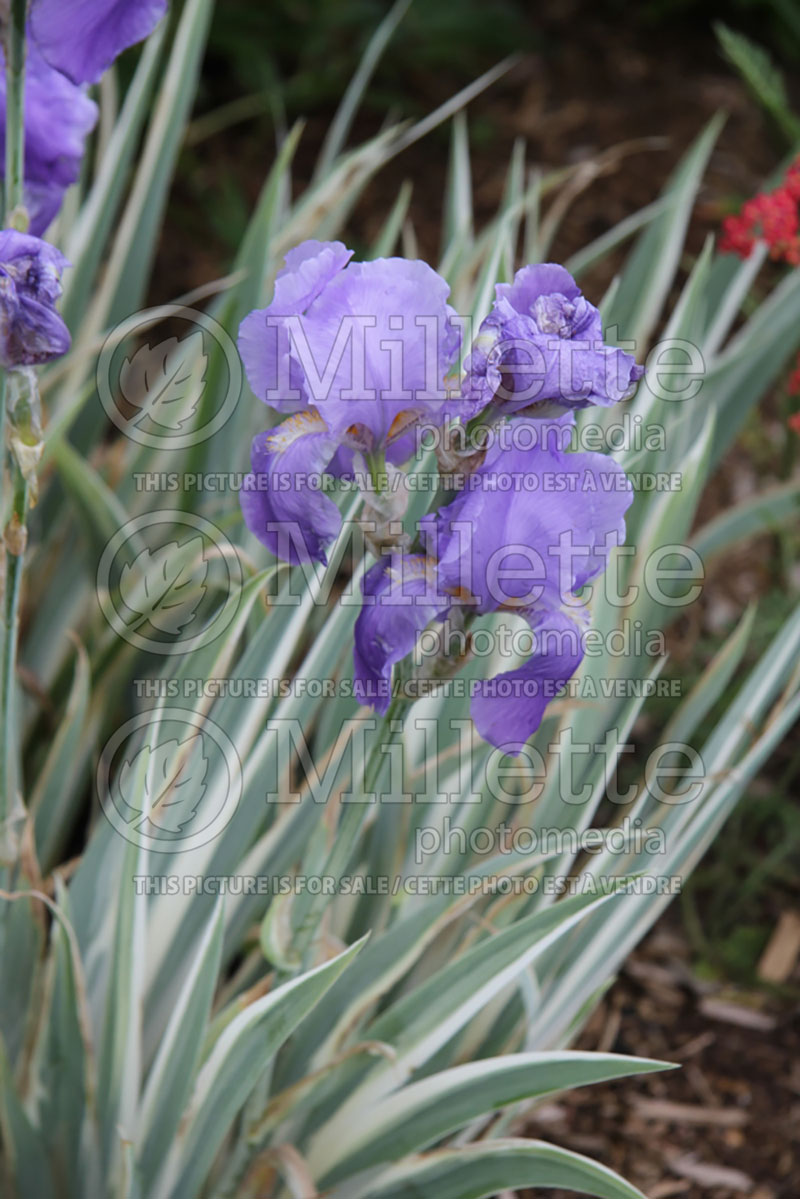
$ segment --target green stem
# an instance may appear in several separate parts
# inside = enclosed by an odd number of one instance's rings
[[[24,532],[21,545],[15,548],[18,552],[6,551],[6,561],[4,639],[2,670],[0,678],[0,712],[3,716],[0,731],[0,786],[3,792],[5,807],[3,817],[7,820],[12,817],[19,788],[18,756],[16,747],[17,733],[16,706],[14,699],[19,618],[19,605],[24,555]],[[15,488],[11,524],[18,530],[24,530],[28,501],[28,486],[18,469],[15,473]]]
[[[1,549],[5,556],[5,592],[0,603],[3,619],[2,648],[0,654],[0,818],[3,841],[13,845],[11,822],[16,812],[19,775],[16,741],[16,706],[14,699],[16,677],[17,639],[25,525],[28,501],[28,488],[17,463],[13,460],[11,467],[13,498],[11,525],[5,536],[11,535],[18,543]],[[3,223],[6,228],[17,219],[17,210],[23,211],[24,145],[25,30],[27,15],[27,0],[11,0],[4,40],[6,91],[4,218]],[[0,387],[0,459],[3,465],[2,486],[6,487],[6,380],[4,375]]]
[[[27,0],[11,0],[9,18],[5,36],[6,80],[6,136],[5,159],[5,226],[14,212],[23,202],[24,158],[24,89],[25,67],[25,29],[27,14]]]

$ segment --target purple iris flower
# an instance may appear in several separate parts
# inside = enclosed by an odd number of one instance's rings
[[[357,621],[355,633],[355,676],[367,694],[375,676],[390,677],[392,665],[413,648],[414,638],[436,616],[455,606],[477,614],[504,611],[516,613],[528,621],[537,647],[523,666],[480,683],[472,701],[472,715],[481,737],[514,756],[539,725],[548,702],[577,669],[583,656],[579,590],[605,569],[610,550],[624,538],[624,515],[633,497],[625,472],[610,458],[594,453],[568,454],[549,446],[520,449],[497,440],[467,486],[452,502],[420,523],[427,556],[426,579],[435,581],[435,589],[425,591],[423,602],[408,605],[400,612],[395,590],[388,586]],[[371,571],[365,580],[364,600],[375,593]],[[537,423],[519,419],[511,425],[531,427]]]
[[[30,218],[30,231],[36,235],[42,234],[58,212],[67,187],[78,179],[83,156],[85,139],[97,121],[97,106],[84,92],[45,60],[34,43],[29,42],[26,63],[24,109],[25,131],[24,162],[24,199]],[[0,164],[5,152],[5,62],[0,49]]]
[[[627,395],[644,372],[631,355],[604,343],[600,312],[584,297],[568,270],[557,264],[528,265],[516,273],[513,284],[498,284],[492,310],[482,323],[465,366],[466,375],[463,393],[473,415],[493,402],[495,409],[507,415],[542,401],[552,401],[570,408],[614,404]]]
[[[447,396],[445,379],[455,363],[461,342],[455,312],[447,303],[448,285],[427,263],[396,258],[350,263],[352,253],[340,243],[308,241],[290,252],[276,282],[274,298],[268,308],[251,313],[240,326],[239,349],[254,393],[281,413],[315,408],[335,436],[352,435],[367,453],[385,449],[389,462],[402,462],[414,448],[410,428],[416,419],[441,416]]]
[[[24,110],[25,132],[24,173],[24,202],[30,218],[29,231],[40,236],[58,213],[67,187],[78,179],[85,148],[85,139],[97,122],[97,106],[86,94],[82,84],[96,82],[122,50],[146,37],[166,11],[168,0],[32,0],[28,16]],[[4,155],[5,127],[5,64],[0,50],[0,164]]]
[[[352,264],[352,252],[339,242],[309,241],[290,251],[276,281],[274,297],[267,309],[254,311],[241,323],[239,348],[253,392],[280,413],[292,412],[292,420],[255,439],[252,456],[253,472],[244,483],[242,505],[247,526],[268,548],[291,561],[312,558],[325,562],[325,549],[340,527],[338,509],[322,491],[305,487],[300,476],[323,471],[336,476],[351,468],[356,454],[360,463],[377,454],[394,466],[408,458],[414,447],[414,424],[422,419],[443,420],[449,394],[445,381],[457,358],[461,332],[447,303],[448,285],[426,262],[391,259]],[[287,552],[288,537],[275,529],[283,521],[299,534]],[[296,495],[291,485],[292,476],[298,476]]]
[[[61,293],[60,275],[67,262],[63,255],[54,247],[34,236],[13,230],[2,230],[0,234],[0,361],[5,368],[43,363],[66,352],[70,345],[70,335],[55,307],[55,302]]]
[[[75,83],[96,82],[122,51],[147,37],[167,11],[167,0],[31,0],[28,25],[30,40],[34,42],[47,62]]]

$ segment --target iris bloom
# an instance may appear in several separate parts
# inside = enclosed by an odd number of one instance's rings
[[[78,179],[85,148],[85,139],[96,123],[98,111],[83,85],[96,82],[123,49],[146,37],[166,10],[166,0],[34,0],[30,3],[26,41],[24,197],[32,234],[42,234],[60,209],[66,189]],[[5,63],[0,49],[0,165],[4,160],[5,116]]]
[[[338,242],[307,241],[288,254],[269,307],[251,313],[240,326],[239,347],[251,387],[259,399],[291,417],[275,429],[256,437],[252,449],[252,473],[245,479],[241,499],[246,525],[268,548],[291,561],[306,557],[325,561],[325,547],[336,537],[341,521],[337,507],[323,491],[303,485],[308,474],[347,475],[357,463],[365,470],[374,458],[396,465],[408,459],[414,447],[414,425],[421,420],[441,421],[448,395],[444,381],[458,355],[461,334],[448,301],[449,285],[426,263],[395,258],[353,264],[351,251]],[[298,535],[289,540],[285,530],[291,526]]]
[[[464,394],[474,414],[492,404],[495,411],[505,414],[517,412],[546,400],[572,410],[592,405],[608,406],[624,398],[644,373],[629,354],[605,343],[600,313],[583,295],[567,269],[551,263],[526,266],[517,272],[512,284],[498,284],[493,308],[482,324],[467,361]]]
[[[463,384],[453,372],[460,350],[460,324],[447,302],[448,284],[425,263],[391,259],[356,264],[344,244],[309,241],[288,253],[269,307],[249,314],[240,328],[239,347],[253,392],[286,419],[252,442],[252,472],[245,479],[240,501],[247,526],[273,553],[291,562],[326,559],[326,550],[342,528],[340,511],[319,481],[381,466],[391,473],[411,456],[417,423],[443,424],[478,416],[491,433],[488,446],[464,458],[463,489],[420,522],[415,546],[406,532],[367,540],[378,560],[363,576],[361,609],[355,625],[354,674],[357,698],[384,714],[389,707],[393,668],[409,655],[426,626],[453,616],[468,625],[474,617],[503,611],[523,618],[531,629],[534,650],[522,666],[479,684],[472,697],[472,716],[482,737],[514,755],[540,723],[549,700],[576,671],[583,657],[584,586],[604,570],[610,550],[624,538],[624,514],[633,497],[627,477],[613,460],[601,454],[565,452],[576,408],[610,404],[628,394],[643,372],[630,355],[604,343],[600,316],[564,268],[551,264],[523,268],[510,285],[498,285],[495,303],[471,348]],[[368,505],[369,516],[383,507],[396,518],[391,487]],[[443,648],[433,668],[436,678],[459,667]],[[550,414],[554,403],[561,415],[544,425],[532,416]]]

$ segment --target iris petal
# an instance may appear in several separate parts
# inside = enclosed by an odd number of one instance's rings
[[[355,624],[354,665],[355,696],[363,703],[373,706],[381,715],[387,711],[391,696],[391,678],[393,665],[407,656],[413,649],[418,635],[431,621],[446,610],[449,602],[436,593],[435,564],[421,555],[399,555],[392,559],[382,559],[367,571],[362,581],[363,604]]]
[[[340,448],[339,441],[330,434],[323,420],[315,413],[301,413],[286,420],[274,430],[258,435],[252,444],[252,472],[245,478],[240,496],[240,502],[247,527],[271,552],[292,563],[311,560],[327,563],[326,550],[338,535],[342,523],[340,510],[318,485]]]
[[[471,701],[471,716],[481,737],[510,756],[518,756],[525,742],[538,729],[548,704],[579,667],[583,654],[580,631],[576,623],[563,613],[556,611],[526,614],[537,641],[537,648],[522,666],[479,683]]]

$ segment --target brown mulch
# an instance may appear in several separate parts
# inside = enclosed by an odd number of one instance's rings
[[[692,974],[689,951],[676,915],[668,914],[625,964],[619,978],[584,1031],[576,1047],[646,1056],[681,1064],[678,1070],[579,1089],[538,1108],[525,1133],[583,1153],[618,1171],[650,1199],[796,1199],[800,1194],[800,1018],[797,1006],[764,990],[743,991],[700,982]],[[523,1199],[545,1194],[554,1199],[568,1199],[568,1191],[526,1191]],[[792,984],[800,984],[800,971],[795,960]]]

